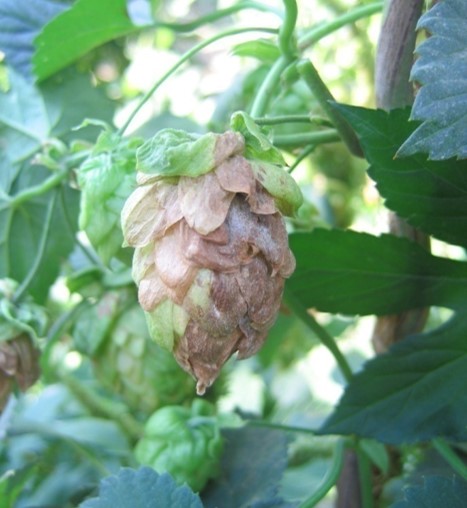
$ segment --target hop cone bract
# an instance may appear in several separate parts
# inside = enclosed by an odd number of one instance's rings
[[[288,246],[287,235],[281,212],[293,210],[300,201],[300,192],[291,177],[277,165],[244,156],[245,140],[239,133],[210,134],[197,138],[183,132],[166,129],[138,149],[138,187],[129,198],[122,212],[122,224],[126,243],[136,248],[133,263],[133,276],[139,287],[139,301],[146,314],[151,335],[157,342],[173,352],[180,365],[197,379],[197,390],[200,395],[216,378],[221,367],[233,353],[238,352],[239,359],[249,357],[259,349],[275,319],[281,302],[284,280],[294,271],[295,261]]]

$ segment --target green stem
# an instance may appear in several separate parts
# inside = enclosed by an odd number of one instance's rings
[[[8,200],[4,206],[15,207],[21,204],[26,201],[30,200],[34,198],[42,195],[49,191],[58,185],[67,178],[69,172],[68,168],[57,172],[52,175],[40,184],[27,188],[23,191],[13,196]]]
[[[247,421],[247,425],[255,427],[263,427],[280,430],[288,432],[301,433],[316,435],[318,434],[318,430],[308,428],[292,426],[285,425],[272,422],[268,422],[263,420],[256,420],[252,419]]]
[[[270,12],[279,14],[277,10],[258,2],[250,1],[243,1],[231,6],[223,9],[217,10],[193,21],[184,23],[156,22],[153,26],[156,28],[166,28],[178,33],[184,33],[191,32],[204,25],[211,24],[218,20],[236,13],[242,10],[252,9],[264,12]]]
[[[346,446],[346,440],[340,439],[337,443],[333,456],[332,462],[330,467],[316,491],[306,500],[300,504],[299,508],[313,508],[322,500],[336,483],[339,477],[343,465],[345,448]]]
[[[457,472],[462,478],[467,479],[467,466],[454,451],[444,440],[440,438],[432,439],[432,443],[434,447],[442,457],[446,460],[453,470]]]
[[[296,57],[296,45],[294,37],[294,33],[297,20],[298,11],[297,7],[296,0],[283,0],[285,8],[285,17],[279,32],[279,48],[283,56],[290,61],[294,60]]]
[[[283,73],[296,58],[296,47],[294,39],[294,33],[297,17],[297,6],[295,0],[283,0],[285,8],[285,16],[284,21],[279,31],[279,47],[282,54],[275,62],[260,87],[251,108],[250,113],[251,117],[259,117],[263,116],[267,109],[270,101],[279,82]]]
[[[76,398],[96,416],[104,417],[116,421],[125,432],[133,439],[139,439],[143,433],[143,428],[141,424],[132,417],[130,413],[122,411],[120,406],[116,406],[114,403],[103,397],[98,395],[91,389],[87,387],[71,375],[60,375],[62,381]]]
[[[300,115],[282,115],[271,117],[265,117],[253,118],[256,124],[265,126],[268,125],[273,125],[293,123],[312,123],[310,124],[332,127],[332,123],[328,119],[315,115]]]
[[[354,131],[348,123],[332,105],[331,103],[335,101],[333,96],[319,75],[316,69],[309,60],[301,60],[297,65],[297,70],[308,86],[316,99],[320,105],[332,122],[346,144],[352,154],[362,157],[363,153],[357,137]]]
[[[336,129],[327,129],[315,132],[285,135],[277,135],[273,137],[273,142],[276,147],[281,148],[292,148],[310,145],[317,145],[342,141],[341,137]]]
[[[215,42],[224,38],[247,32],[258,31],[256,32],[277,33],[277,29],[261,27],[246,27],[242,28],[237,28],[224,31],[199,43],[182,55],[180,59],[159,79],[143,97],[131,114],[123,126],[119,129],[118,134],[123,135],[137,114],[162,84],[171,76],[187,61],[206,47]]]
[[[356,451],[358,459],[358,469],[360,489],[361,496],[362,508],[374,508],[373,485],[372,477],[371,464],[370,460],[368,457],[363,451],[356,448]]]
[[[328,348],[334,357],[342,374],[347,382],[350,382],[353,374],[351,369],[345,357],[339,349],[334,339],[313,317],[291,291],[289,291],[286,286],[284,297],[285,302],[293,311],[317,336],[325,347]]]
[[[321,39],[347,25],[355,22],[361,19],[382,11],[384,3],[380,1],[361,6],[360,6],[336,18],[330,22],[318,26],[311,29],[300,37],[298,40],[298,46],[300,50],[306,49],[307,48]]]
[[[287,58],[283,57],[278,58],[271,68],[265,79],[261,84],[250,111],[250,115],[254,117],[260,117],[264,114],[268,107],[268,105],[276,87],[280,80],[282,74],[290,64],[290,62]]]
[[[310,145],[304,149],[298,156],[290,167],[288,171],[289,174],[293,172],[299,164],[315,150],[316,146],[317,145]]]
[[[37,273],[43,260],[51,226],[53,215],[57,201],[58,189],[56,189],[49,201],[44,222],[44,224],[37,252],[32,266],[28,273],[15,293],[13,297],[13,302],[17,302],[24,296]]]

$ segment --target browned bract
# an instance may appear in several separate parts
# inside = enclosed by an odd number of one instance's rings
[[[38,362],[39,352],[34,346],[29,336],[22,334],[15,338],[7,341],[0,342],[0,413],[6,405],[10,394],[16,384],[20,390],[24,391],[36,382],[40,374]]]
[[[237,351],[239,358],[249,357],[261,347],[279,309],[285,278],[291,275],[295,267],[295,261],[289,249],[285,225],[273,198],[255,178],[250,162],[238,153],[243,145],[234,149],[229,146],[231,156],[215,158],[222,160],[213,171],[195,178],[184,176],[177,179],[161,179],[138,188],[142,200],[130,210],[133,215],[137,205],[142,210],[140,226],[132,229],[126,237],[128,244],[138,247],[135,254],[133,275],[139,286],[139,301],[145,311],[151,312],[167,298],[182,308],[186,320],[183,333],[175,337],[173,353],[180,365],[198,380],[197,390],[200,395],[210,386],[229,357]],[[232,132],[225,140],[232,144]],[[217,148],[222,152],[222,142]],[[244,142],[237,136],[237,143]]]

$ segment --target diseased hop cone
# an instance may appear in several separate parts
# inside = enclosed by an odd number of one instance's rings
[[[40,373],[38,364],[39,352],[28,335],[23,333],[7,341],[0,342],[0,414],[7,402],[10,394],[16,384],[22,392],[24,391],[36,382]]]
[[[195,137],[184,132],[168,129],[160,132],[140,148],[137,154],[138,187],[128,199],[122,212],[122,223],[126,244],[136,248],[133,263],[133,276],[139,287],[139,301],[145,312],[152,337],[160,344],[173,352],[179,364],[197,379],[197,393],[203,394],[216,378],[223,364],[237,351],[240,359],[254,354],[262,345],[279,309],[285,279],[291,275],[295,267],[295,260],[288,246],[287,235],[281,212],[292,213],[301,204],[301,194],[293,179],[279,165],[263,160],[272,157],[268,153],[261,159],[245,158],[245,138],[236,131]],[[280,156],[273,147],[268,145],[274,161]]]

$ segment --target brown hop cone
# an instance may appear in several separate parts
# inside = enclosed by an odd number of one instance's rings
[[[295,260],[288,246],[287,235],[281,211],[291,211],[301,203],[301,194],[293,179],[277,164],[245,157],[245,141],[240,133],[210,134],[197,138],[180,131],[164,130],[143,145],[138,152],[138,187],[129,198],[122,212],[122,225],[127,244],[136,247],[133,263],[133,276],[139,287],[139,301],[146,314],[151,336],[160,344],[173,352],[179,364],[197,379],[197,393],[203,394],[216,378],[223,364],[237,351],[240,359],[254,354],[262,345],[279,309],[285,278],[291,275],[295,267]]]
[[[38,362],[39,354],[30,337],[26,334],[22,334],[10,340],[0,342],[0,412],[4,407],[12,390],[16,384],[22,392],[24,391],[36,382],[40,374]]]

